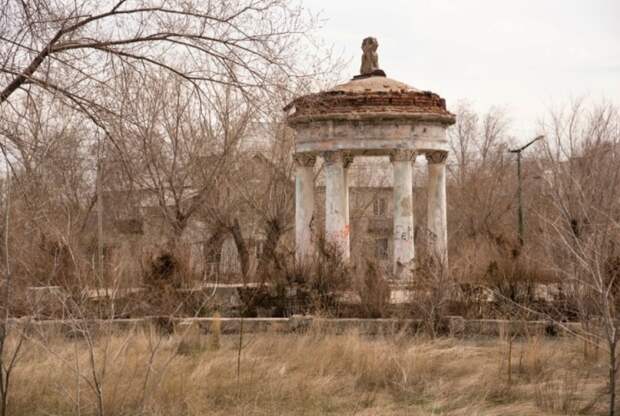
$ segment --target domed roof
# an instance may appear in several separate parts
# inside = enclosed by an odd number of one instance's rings
[[[367,37],[362,43],[363,54],[360,75],[356,76],[350,81],[323,92],[299,97],[286,106],[284,110],[288,112],[287,122],[291,125],[307,122],[323,120],[361,120],[382,118],[435,121],[447,125],[455,123],[455,116],[447,111],[445,100],[435,93],[420,90],[398,81],[386,77],[385,72],[379,68],[377,51],[378,43],[374,37]]]
[[[373,93],[374,92],[421,92],[421,91],[402,82],[389,78],[381,76],[369,76],[371,77],[355,78],[346,83],[338,85],[327,92]]]
[[[447,111],[445,100],[438,95],[429,91],[422,91],[406,84],[383,76],[370,76],[366,77],[357,77],[350,81],[323,92],[302,96],[292,101],[285,109],[288,113],[287,121],[291,125],[306,122],[324,120],[344,120],[383,119],[392,118],[436,121],[447,125],[455,123],[455,116]]]

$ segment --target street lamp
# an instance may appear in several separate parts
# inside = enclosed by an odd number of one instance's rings
[[[512,153],[516,153],[517,157],[517,165],[518,187],[517,194],[518,192],[518,235],[519,245],[522,247],[524,243],[524,223],[523,218],[522,195],[522,186],[521,163],[521,152],[531,145],[535,142],[544,138],[544,135],[539,135],[532,140],[528,143],[521,147],[516,149],[510,149],[509,152]]]

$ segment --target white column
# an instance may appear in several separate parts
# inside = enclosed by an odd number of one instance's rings
[[[427,212],[428,228],[430,232],[432,241],[432,250],[437,259],[446,265],[448,253],[447,244],[447,219],[446,196],[446,161],[448,153],[441,151],[426,152],[426,157],[428,164],[428,205]]]
[[[414,247],[414,226],[413,203],[413,165],[416,155],[414,151],[408,150],[397,150],[392,153],[390,157],[393,167],[393,171],[394,181],[393,185],[394,199],[394,210],[393,251],[394,273],[395,277],[404,277],[410,274],[410,270],[413,266],[413,262],[415,254]]]
[[[316,159],[314,155],[298,153],[294,155],[294,160],[296,165],[295,184],[295,248],[297,265],[301,265],[314,255],[311,227],[314,208],[314,166]]]
[[[325,162],[325,193],[326,197],[325,204],[325,234],[327,242],[333,245],[341,254],[346,262],[350,256],[350,248],[348,216],[347,186],[346,173],[344,166],[344,155],[340,152],[325,152],[323,155]]]
[[[346,209],[345,210],[346,226],[350,233],[351,228],[350,223],[350,198],[349,187],[350,183],[349,168],[353,162],[354,158],[351,154],[346,154],[346,152],[343,156],[343,162],[345,181],[345,204]],[[350,235],[349,240],[350,242]]]

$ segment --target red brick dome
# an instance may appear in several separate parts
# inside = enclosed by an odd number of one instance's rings
[[[288,120],[289,124],[319,120],[355,119],[398,118],[436,121],[448,125],[455,123],[455,116],[447,110],[445,100],[438,95],[429,91],[422,91],[401,82],[382,76],[370,76],[366,77],[357,77],[350,81],[323,92],[300,97],[292,101],[284,110],[289,111]]]

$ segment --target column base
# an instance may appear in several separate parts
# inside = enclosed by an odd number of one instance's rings
[[[413,259],[406,263],[402,263],[398,261],[394,264],[394,268],[393,273],[390,279],[396,281],[394,282],[402,283],[413,278],[414,274],[415,263],[415,259]]]

